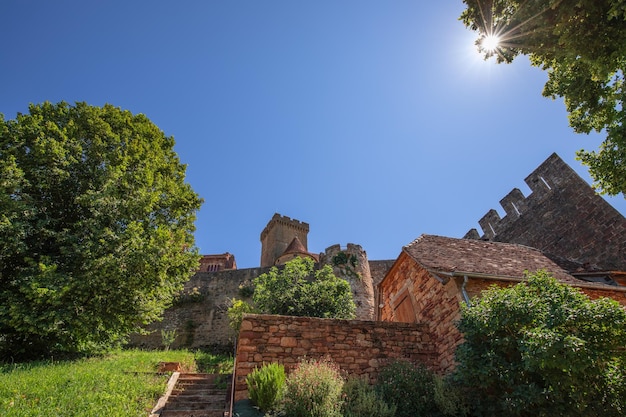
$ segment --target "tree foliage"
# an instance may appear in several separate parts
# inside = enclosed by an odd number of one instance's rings
[[[174,139],[167,136],[142,114],[135,115],[110,105],[95,107],[80,102],[73,106],[63,103],[31,105],[28,114],[18,114],[16,119],[7,121],[0,115],[0,355],[33,355],[58,351],[82,351],[109,344],[143,324],[157,319],[197,266],[198,256],[194,248],[193,234],[195,214],[202,201],[184,181],[185,169],[173,149]]]
[[[478,415],[543,416],[623,416],[626,412],[626,316],[626,312],[616,301],[604,298],[592,300],[573,287],[559,283],[543,271],[529,276],[525,282],[509,288],[491,287],[474,305],[463,309],[459,327],[465,338],[464,342],[457,350],[458,365],[455,377],[471,399]]]
[[[547,97],[563,97],[568,112],[571,127],[578,133],[605,132],[606,138],[597,151],[578,151],[578,158],[588,166],[597,186],[603,192],[613,195],[621,193],[626,196],[626,87],[623,82],[626,71],[626,3],[622,0],[463,0],[467,7],[460,17],[467,27],[479,32],[478,44],[487,36],[494,34],[500,36],[500,46],[494,50],[484,50],[486,57],[496,54],[498,62],[510,62],[519,54],[528,55],[532,64],[548,71],[548,80],[542,93]]]
[[[326,265],[319,270],[315,270],[314,262],[307,258],[295,258],[285,264],[283,268],[272,267],[269,272],[265,273],[254,279],[255,290],[253,296],[253,302],[260,311],[271,314],[349,319],[355,316],[356,307],[353,300],[350,286],[348,282],[335,276],[330,265]]]
[[[243,319],[244,314],[251,314],[259,312],[254,306],[243,300],[239,300],[233,297],[229,302],[230,306],[228,307],[227,314],[229,322],[229,326],[234,330],[238,332],[241,326]]]

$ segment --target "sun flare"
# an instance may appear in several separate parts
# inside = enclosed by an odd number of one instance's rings
[[[491,35],[486,35],[481,41],[480,45],[481,49],[489,53],[492,53],[496,51],[500,45],[500,37],[494,34],[489,34]]]

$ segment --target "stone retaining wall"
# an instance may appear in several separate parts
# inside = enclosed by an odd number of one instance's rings
[[[316,358],[328,356],[343,370],[350,375],[366,376],[372,380],[376,378],[381,367],[395,359],[407,359],[414,362],[420,362],[435,371],[439,371],[436,349],[427,331],[427,326],[420,324],[328,319],[266,315],[246,315],[241,326],[236,357],[235,396],[236,401],[247,397],[246,376],[256,367],[260,367],[265,363],[277,362],[283,364],[289,371],[301,357]]]

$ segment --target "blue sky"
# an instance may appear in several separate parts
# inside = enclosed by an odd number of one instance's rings
[[[27,111],[28,103],[84,101],[95,106],[109,103],[136,113],[143,113],[176,141],[176,150],[187,167],[187,180],[205,201],[197,220],[196,242],[201,254],[233,252],[240,268],[259,265],[261,231],[275,212],[310,223],[309,250],[319,253],[332,244],[360,243],[372,259],[394,259],[404,245],[423,233],[462,237],[491,207],[504,214],[498,203],[514,186],[529,194],[523,179],[554,151],[590,183],[586,170],[575,158],[576,149],[596,149],[603,137],[573,134],[562,102],[540,96],[547,75],[522,58],[507,66],[484,60],[475,52],[474,37],[457,19],[464,7],[461,1],[426,2],[402,0],[282,1],[84,1],[4,0],[0,6],[2,47],[0,51],[0,111],[8,120]],[[624,215],[626,200],[621,196],[606,199]]]

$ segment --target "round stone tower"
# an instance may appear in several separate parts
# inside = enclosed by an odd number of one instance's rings
[[[334,245],[327,248],[320,256],[320,265],[331,265],[336,276],[347,280],[351,287],[355,304],[356,304],[356,318],[360,320],[373,320],[375,316],[375,305],[373,283],[366,252],[359,245],[348,243],[346,248],[342,249],[339,245]]]

